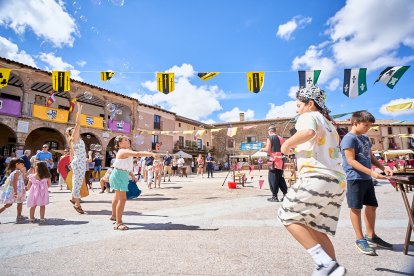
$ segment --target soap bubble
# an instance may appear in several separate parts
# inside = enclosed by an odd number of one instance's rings
[[[96,150],[94,151],[101,151],[102,150],[102,146],[100,144],[96,144],[94,149]]]
[[[116,112],[117,115],[122,115],[122,110],[121,109],[117,109]]]
[[[79,19],[85,22],[87,22],[88,21],[86,16],[82,15],[78,18],[81,18]]]
[[[76,9],[81,9],[81,6],[79,2],[74,1],[73,3],[73,7]]]
[[[88,139],[92,138],[91,137],[91,135],[87,134],[86,137]]]
[[[92,92],[88,91],[85,91],[83,94],[84,98],[88,100],[90,100],[94,97],[93,96]]]
[[[109,112],[114,112],[116,110],[116,106],[112,103],[108,103],[106,107]]]
[[[143,116],[141,115],[139,115],[139,119],[142,120],[143,118]]]
[[[140,134],[136,134],[135,136],[134,134],[133,140],[133,144],[136,145],[143,145],[145,141],[145,137],[144,136]]]
[[[97,146],[95,144],[91,144],[90,146],[90,150],[93,150],[91,151],[95,150],[95,146]]]

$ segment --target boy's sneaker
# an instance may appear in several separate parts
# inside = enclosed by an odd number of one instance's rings
[[[370,246],[376,246],[381,248],[388,249],[392,250],[393,249],[393,245],[389,243],[386,242],[376,235],[375,236],[375,233],[373,237],[369,237],[368,235],[365,235],[365,238]]]
[[[362,238],[364,239],[356,240],[356,242],[355,243],[358,250],[362,253],[368,255],[375,256],[376,254],[375,250],[369,246],[369,245],[366,239]]]
[[[273,202],[279,202],[278,198],[274,196],[272,197],[267,199],[268,201]]]
[[[340,266],[336,261],[332,261],[327,265],[319,265],[316,267],[312,273],[312,276],[323,276],[328,275],[337,276],[341,276],[346,274],[346,269],[342,266]]]

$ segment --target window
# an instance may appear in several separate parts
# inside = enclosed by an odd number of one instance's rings
[[[69,107],[68,106],[58,105],[58,109],[67,110],[69,110]]]
[[[197,139],[197,149],[201,150],[203,147],[202,143],[202,139]]]
[[[1,93],[0,96],[5,99],[16,100],[16,101],[20,101],[20,97],[15,95],[5,94],[6,93]]]
[[[408,134],[412,134],[412,128],[411,127],[407,127],[407,132]]]
[[[156,144],[159,142],[158,135],[152,135],[152,150],[155,150],[156,148]]]
[[[195,126],[194,129],[195,130],[196,130]]]
[[[49,149],[49,151],[52,150],[56,150],[58,149],[58,145],[59,145],[57,142],[53,141],[46,141],[45,144],[47,144],[49,147],[48,151]]]
[[[234,139],[228,139],[227,142],[227,148],[234,148]]]
[[[178,123],[178,127],[181,127],[181,123]]]
[[[160,130],[161,128],[161,117],[158,115],[154,115],[154,129],[156,129]]]
[[[41,105],[45,105],[46,103],[46,98],[45,96],[35,95],[35,100],[34,104]]]
[[[370,138],[371,144],[374,145],[375,145],[375,138]]]
[[[256,142],[256,137],[254,136],[248,136],[246,139],[246,140],[248,143],[252,143]]]
[[[184,147],[184,137],[183,136],[179,136],[179,147],[182,148]]]
[[[206,142],[206,146],[209,147],[209,142]]]
[[[389,143],[389,149],[396,149],[398,148],[397,144],[396,144],[394,139],[393,137],[389,137],[388,139]]]
[[[388,127],[387,130],[388,128],[388,134],[391,135],[393,134],[392,127]]]

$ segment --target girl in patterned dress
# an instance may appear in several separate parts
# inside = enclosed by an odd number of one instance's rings
[[[29,222],[34,223],[36,219],[35,219],[34,215],[36,207],[39,206],[40,208],[40,219],[39,223],[42,224],[46,223],[45,216],[45,207],[49,202],[49,196],[48,189],[51,185],[51,175],[48,169],[46,162],[42,161],[36,163],[36,173],[29,175],[28,180],[29,178],[27,189],[29,190],[28,194],[29,193],[26,204],[29,209],[30,207],[30,215]]]
[[[279,219],[290,233],[308,252],[314,260],[316,267],[311,275],[344,275],[346,270],[336,262],[335,250],[327,234],[335,235],[340,209],[345,193],[345,174],[341,165],[342,160],[339,149],[339,136],[328,114],[328,110],[325,105],[325,92],[316,86],[300,89],[297,93],[297,112],[299,116],[295,127],[297,131],[292,137],[285,141],[281,148],[282,153],[288,155],[292,154],[291,148],[296,148],[296,154],[298,167],[299,179],[288,192],[278,212]]]
[[[26,170],[23,159],[17,158],[12,158],[6,170],[7,178],[5,183],[2,188],[3,192],[0,198],[0,203],[5,205],[0,209],[0,213],[14,204],[12,203],[17,203],[17,213],[16,224],[28,218],[22,215],[22,207],[23,203],[26,199],[26,195],[25,184],[24,182]]]
[[[130,172],[132,175],[133,167],[133,157],[154,156],[153,153],[144,151],[140,152],[134,151],[130,149],[130,142],[128,137],[124,135],[120,135],[115,138],[115,148],[118,150],[115,161],[113,165],[113,170],[110,176],[109,180],[111,188],[115,191],[112,203],[112,215],[110,219],[115,222],[114,230],[126,230],[130,229],[122,222],[122,217],[125,205],[126,199],[126,191],[128,191],[128,187],[130,176]]]
[[[71,161],[70,165],[73,173],[72,176],[72,198],[70,201],[74,206],[74,208],[78,213],[83,214],[85,213],[82,208],[80,202],[80,190],[84,180],[86,169],[86,153],[84,141],[80,138],[80,131],[81,117],[82,105],[79,103],[77,103],[77,111],[76,118],[75,127],[71,127],[67,128],[65,133],[68,144],[70,148],[70,153]]]

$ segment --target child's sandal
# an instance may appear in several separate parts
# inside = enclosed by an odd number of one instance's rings
[[[46,223],[46,219],[40,219],[39,222],[39,224],[45,224]]]
[[[122,223],[118,223],[120,224],[115,224],[114,229],[115,230],[117,230],[124,231],[129,229],[127,226]]]
[[[35,223],[36,221],[36,220],[34,217],[33,219],[29,219],[28,222],[31,223]]]

